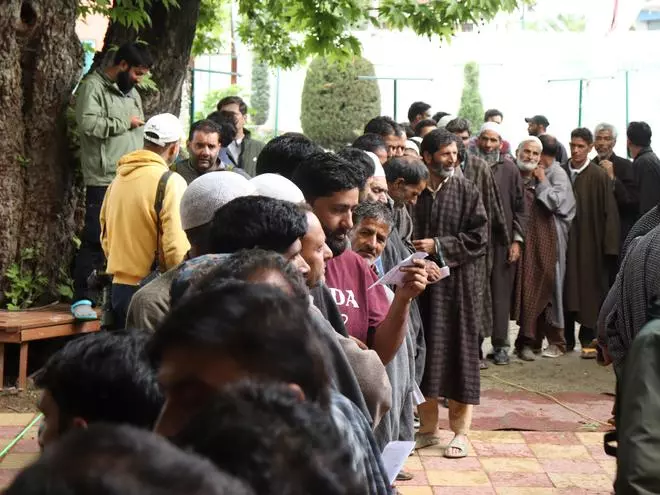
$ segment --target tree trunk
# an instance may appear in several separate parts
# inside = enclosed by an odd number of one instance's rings
[[[179,0],[180,7],[167,9],[159,2],[154,2],[148,12],[151,18],[151,25],[146,26],[138,32],[116,23],[111,23],[106,34],[104,42],[104,51],[95,57],[94,66],[105,66],[111,62],[115,52],[108,52],[107,47],[119,46],[124,43],[138,39],[147,43],[155,61],[155,65],[152,70],[152,77],[158,88],[158,92],[142,93],[146,118],[165,111],[179,116],[181,105],[181,92],[188,68],[198,19],[201,0]]]
[[[60,268],[67,270],[74,249],[73,238],[75,227],[74,215],[79,199],[74,162],[67,135],[66,109],[82,68],[82,48],[75,31],[77,0],[3,0],[0,5],[0,127],[0,286],[7,287],[5,271],[24,248],[40,248],[42,259],[37,263],[38,269],[53,282],[57,280]]]

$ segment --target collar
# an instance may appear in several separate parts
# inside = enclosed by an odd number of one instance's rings
[[[590,164],[590,161],[587,159],[586,163],[581,167],[579,169],[575,169],[572,167],[572,163],[573,162],[569,161],[569,169],[571,173],[571,175],[578,175],[582,173]]]

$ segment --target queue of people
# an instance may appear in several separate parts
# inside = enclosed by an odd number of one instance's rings
[[[650,147],[650,129],[643,123],[631,123],[627,133],[634,164],[613,154],[617,130],[607,124],[571,132],[570,159],[560,163],[563,146],[545,131],[550,124],[544,116],[528,118],[529,136],[514,149],[501,135],[502,112],[489,110],[479,131],[473,135],[470,122],[447,114],[431,120],[430,105],[416,101],[410,108],[408,128],[385,116],[375,116],[353,144],[328,152],[302,134],[287,133],[264,144],[252,139],[246,127],[247,105],[238,97],[225,98],[208,118],[192,124],[186,144],[188,157],[180,158],[183,129],[176,116],[160,113],[145,122],[135,85],[153,63],[142,44],[121,46],[111,67],[85,78],[76,98],[87,198],[83,244],[76,260],[76,296],[70,310],[80,320],[96,318],[93,295],[84,282],[94,267],[111,275],[112,324],[102,332],[75,340],[53,355],[34,381],[42,391],[39,407],[45,418],[39,437],[44,455],[17,478],[7,493],[23,493],[28,480],[34,486],[100,487],[111,475],[123,478],[110,493],[126,493],[124,486],[161,486],[163,493],[386,494],[394,491],[381,454],[391,441],[413,441],[419,450],[439,443],[439,418],[446,403],[453,438],[443,453],[449,460],[467,457],[473,410],[480,402],[480,371],[489,365],[482,351],[485,338],[492,338],[494,365],[508,365],[512,345],[519,359],[558,358],[577,347],[574,324],[578,321],[582,357],[596,356],[598,344],[614,361],[616,374],[645,317],[630,320],[622,307],[641,284],[628,271],[653,245],[637,239],[659,226],[660,188],[648,189],[660,167]],[[508,338],[511,318],[521,326],[514,343]],[[406,480],[413,476],[401,470],[395,479]],[[588,159],[595,140],[598,159]]]

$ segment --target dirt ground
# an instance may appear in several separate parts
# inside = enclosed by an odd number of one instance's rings
[[[499,381],[503,380],[533,390],[552,394],[558,392],[586,392],[611,394],[614,390],[614,375],[611,367],[604,368],[598,365],[595,360],[584,360],[579,357],[579,352],[574,352],[557,359],[543,358],[539,356],[535,362],[524,362],[512,356],[509,366],[495,366],[491,361],[489,369],[482,372],[482,389],[510,391],[521,390]],[[5,391],[0,391],[0,412],[35,412],[39,394],[31,384],[26,391],[20,392],[13,388],[7,387],[15,378],[11,378],[6,383]],[[36,342],[30,349],[30,372],[36,371],[50,354],[65,343],[65,339],[54,339],[48,343]],[[517,327],[512,324],[510,331],[511,342],[515,341]],[[7,370],[13,369],[12,355],[8,351],[7,362]],[[488,339],[484,344],[486,352],[490,352],[490,344]]]

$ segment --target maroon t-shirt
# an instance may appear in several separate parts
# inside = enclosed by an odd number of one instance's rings
[[[348,333],[352,336],[366,343],[369,326],[375,328],[383,322],[389,310],[389,301],[383,286],[378,285],[368,289],[378,278],[364,259],[348,248],[344,253],[328,261],[326,269],[326,283],[331,292],[341,314]]]

